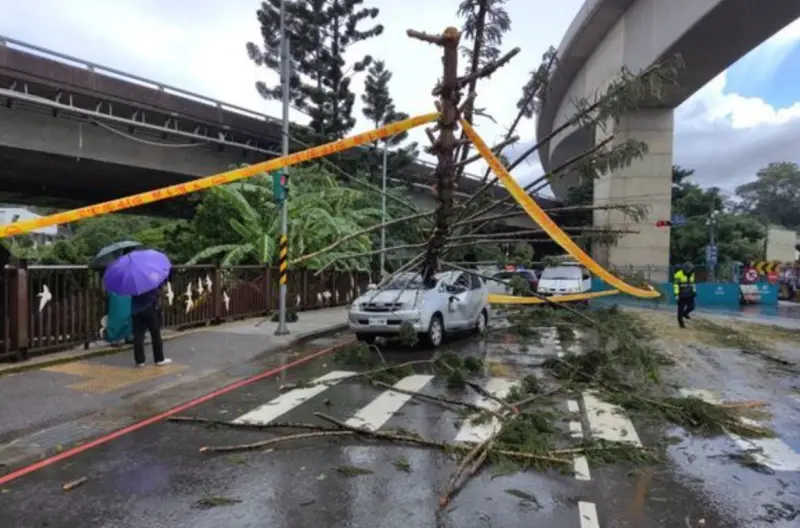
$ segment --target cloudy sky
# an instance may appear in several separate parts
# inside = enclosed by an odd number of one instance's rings
[[[276,75],[252,64],[245,53],[245,41],[259,41],[259,28],[255,15],[260,0],[213,1],[209,0],[71,0],[42,0],[28,1],[1,0],[0,34],[273,115],[280,116],[280,103],[262,100],[253,88],[256,81],[276,82]],[[800,159],[800,23],[793,23],[704,87],[678,109],[676,114],[675,163],[695,169],[700,183],[730,189],[753,178],[756,170],[772,161]],[[430,46],[407,38],[404,31],[409,28],[435,32],[449,25],[461,25],[455,14],[459,0],[368,0],[365,4],[381,8],[379,20],[386,27],[383,35],[351,49],[350,58],[358,58],[367,52],[385,61],[394,74],[391,91],[399,109],[414,115],[432,110],[430,90],[441,68],[438,52]],[[513,28],[505,39],[505,50],[519,45],[522,53],[480,88],[479,106],[486,106],[498,122],[482,121],[478,129],[489,140],[501,138],[515,114],[515,103],[529,71],[537,66],[546,47],[557,44],[584,0],[507,0]],[[515,175],[523,181],[540,172],[537,162],[519,167]],[[524,141],[535,137],[535,123],[527,120],[518,130]],[[364,119],[360,120],[356,132],[370,128]],[[413,138],[426,142],[420,130]],[[360,87],[364,81],[358,77],[353,84]],[[303,121],[303,115],[293,115],[294,120]]]

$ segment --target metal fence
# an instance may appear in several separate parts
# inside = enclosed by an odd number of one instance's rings
[[[100,339],[101,320],[106,312],[106,298],[100,274],[83,266],[29,266],[23,263],[5,268],[0,285],[2,332],[2,345],[0,349],[0,361],[20,361],[35,356],[81,346],[88,348],[91,343]],[[211,266],[176,266],[162,293],[162,325],[177,330],[255,316],[264,316],[278,310],[278,269],[255,266],[221,267]],[[327,271],[317,274],[312,271],[290,272],[287,295],[287,308],[293,312],[345,305],[366,289],[370,281],[368,272]]]

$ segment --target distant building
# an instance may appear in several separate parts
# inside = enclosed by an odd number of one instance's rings
[[[0,210],[0,225],[3,225],[41,218],[41,216],[24,208],[18,207],[2,207]],[[32,239],[35,244],[47,244],[52,242],[58,235],[58,226],[49,226],[33,230],[28,236]]]

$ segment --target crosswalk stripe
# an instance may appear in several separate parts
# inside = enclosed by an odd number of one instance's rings
[[[579,501],[578,506],[579,506],[580,526],[582,528],[599,528],[600,525],[596,507],[594,503],[589,502]]]
[[[325,375],[313,380],[311,384],[320,383],[309,387],[293,389],[256,408],[251,411],[240,416],[234,420],[235,423],[266,424],[272,421],[310,399],[322,393],[331,386],[357,373],[349,371],[331,371]]]
[[[479,443],[487,439],[496,431],[500,424],[497,418],[492,417],[490,420],[477,424],[473,424],[468,417],[461,427],[455,439],[456,442],[466,442]],[[486,391],[499,399],[505,398],[513,387],[519,383],[517,381],[504,378],[490,378],[484,387]],[[498,402],[485,396],[481,396],[475,399],[474,404],[482,408],[494,411],[498,410],[501,406]]]
[[[365,428],[374,432],[379,429],[413,397],[411,395],[387,389],[360,410],[351,418],[346,421],[348,426]],[[420,391],[435,377],[431,375],[410,375],[397,382],[393,387],[415,393]]]
[[[775,471],[800,471],[800,455],[779,438],[746,439],[728,432],[728,436],[743,450],[749,451],[758,463]],[[681,394],[685,397],[694,397],[713,404],[719,404],[723,401],[711,391],[699,389],[680,389]],[[740,418],[743,423],[754,426],[761,426],[758,422],[745,418]]]
[[[590,431],[592,435],[603,440],[630,443],[636,446],[643,446],[632,423],[618,406],[602,401],[591,393],[587,392],[583,396]]]

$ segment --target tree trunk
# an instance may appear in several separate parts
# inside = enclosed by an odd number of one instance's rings
[[[437,157],[437,166],[434,174],[437,184],[437,206],[434,231],[428,246],[423,266],[423,277],[426,282],[432,281],[435,274],[439,271],[440,257],[449,237],[453,212],[455,168],[455,133],[458,117],[458,106],[460,98],[458,79],[458,52],[460,33],[456,28],[448,27],[442,35],[443,61],[442,93],[440,98],[441,114],[439,122],[440,134],[434,146],[434,153]]]

